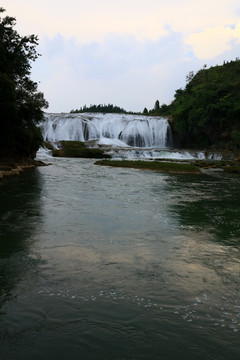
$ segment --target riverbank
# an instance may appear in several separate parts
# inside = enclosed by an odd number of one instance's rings
[[[147,170],[151,170],[169,173],[197,173],[201,174],[199,168],[191,163],[183,163],[166,161],[162,162],[156,161],[128,160],[101,160],[95,162],[95,165],[107,166],[118,167],[130,168]]]
[[[6,177],[17,175],[21,174],[24,170],[34,168],[38,166],[47,166],[44,162],[37,160],[27,158],[27,159],[6,158],[0,158],[0,180]]]
[[[146,161],[138,160],[134,161],[130,160],[100,160],[95,162],[95,165],[118,167],[130,168],[156,171],[168,173],[172,173],[193,174],[193,173],[200,174],[210,174],[217,171],[221,172],[225,172],[237,174],[240,174],[240,161],[215,161],[200,160],[188,161],[181,161],[173,160],[167,159],[169,160],[164,160]]]

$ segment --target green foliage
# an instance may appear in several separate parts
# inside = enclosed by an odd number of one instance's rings
[[[157,100],[154,105],[154,108],[148,111],[148,114],[152,116],[166,116],[170,115],[170,113],[169,106],[165,104],[160,105],[159,101]]]
[[[231,143],[235,146],[240,146],[239,136],[240,122],[240,60],[234,62],[226,63],[222,66],[216,66],[206,70],[206,66],[194,75],[192,71],[187,77],[187,83],[185,89],[178,89],[175,93],[174,100],[168,109],[173,118],[173,130],[177,133],[180,140],[180,145],[192,147],[202,147],[214,145],[225,147]]]
[[[233,142],[236,146],[240,147],[240,131],[235,129],[235,130],[232,131],[231,136]]]
[[[59,150],[55,149],[51,152],[54,157],[67,157],[86,158],[103,158],[104,156],[104,151],[100,149],[94,148],[89,148],[85,147],[84,143],[79,141],[61,141],[60,144],[61,144],[61,148]]]
[[[70,114],[71,113],[82,113],[86,112],[101,113],[127,113],[125,110],[117,106],[110,104],[106,105],[101,104],[97,105],[91,105],[88,107],[85,105],[78,110],[71,110]]]
[[[156,100],[154,107],[155,112],[156,111],[159,111],[160,107],[159,100]]]
[[[187,83],[191,81],[192,80],[194,76],[194,72],[192,71],[190,71],[186,76],[186,81]]]
[[[9,154],[34,157],[36,152],[43,140],[40,132],[36,125],[39,121],[43,119],[43,113],[42,108],[46,108],[48,105],[42,93],[37,91],[37,84],[30,79],[31,67],[31,62],[36,60],[39,55],[36,51],[38,40],[35,35],[25,36],[21,37],[14,28],[16,23],[15,18],[7,16],[0,19],[0,120],[1,124],[0,143],[0,154]],[[5,10],[0,8],[0,16]]]

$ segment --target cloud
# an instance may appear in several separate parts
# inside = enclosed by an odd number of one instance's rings
[[[103,42],[80,43],[76,38],[66,38],[59,34],[52,38],[45,37],[41,45],[42,57],[33,65],[33,74],[35,78],[40,77],[41,81],[40,86],[43,90],[50,103],[52,111],[67,111],[85,104],[96,103],[106,103],[111,102],[120,106],[125,107],[129,110],[141,111],[146,106],[151,107],[157,98],[160,98],[160,102],[168,102],[173,97],[174,89],[180,80],[183,69],[187,72],[188,63],[192,58],[191,49],[184,44],[181,34],[173,32],[169,26],[165,35],[156,41],[150,40],[143,41],[131,34],[117,34],[111,33],[106,36]]]
[[[218,0],[218,2],[206,0],[134,0],[87,0],[89,1],[69,0],[64,6],[57,0],[10,0],[2,0],[2,4],[9,12],[12,16],[16,16],[19,22],[18,27],[22,29],[24,34],[32,33],[39,34],[40,38],[46,35],[53,37],[58,33],[62,33],[67,37],[75,36],[79,41],[87,43],[91,41],[103,41],[106,35],[111,32],[121,34],[125,32],[133,34],[139,38],[156,40],[165,34],[165,26],[169,23],[174,31],[179,32],[187,36],[193,32],[198,32],[210,27],[224,26],[228,24],[235,24],[239,16],[238,12],[239,8],[239,0]]]
[[[197,33],[191,34],[186,41],[190,45],[193,47],[195,55],[200,59],[210,59],[215,57],[221,54],[235,46],[235,45],[240,44],[240,22],[235,26],[220,26],[212,28],[208,28],[201,32]]]
[[[35,81],[40,80],[39,88],[45,95],[50,104],[50,111],[67,111],[85,104],[110,102],[130,110],[140,111],[145,107],[152,107],[157,98],[162,103],[169,103],[173,98],[175,90],[184,86],[187,72],[199,70],[205,62],[210,66],[239,56],[239,0],[218,0],[218,2],[206,0],[101,0],[69,0],[64,6],[56,0],[2,0],[2,6],[8,10],[8,14],[17,18],[17,29],[20,34],[38,34],[40,39],[39,52],[43,54],[33,65],[32,74]]]

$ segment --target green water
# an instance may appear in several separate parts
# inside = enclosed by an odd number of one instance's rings
[[[110,168],[94,166],[93,161],[84,159],[51,159],[53,165],[26,172],[20,176],[0,182],[0,322],[1,360],[110,359],[120,360],[147,359],[238,359],[240,352],[240,178],[232,176],[170,175],[138,170]]]

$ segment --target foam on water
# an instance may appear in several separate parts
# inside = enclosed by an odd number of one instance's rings
[[[111,150],[107,150],[113,159],[159,159],[184,160],[220,160],[222,155],[211,153],[206,153],[202,151],[193,151],[166,149],[156,149],[152,148],[148,149],[136,148],[112,148]]]
[[[37,157],[40,158],[50,158],[52,157],[52,153],[51,150],[46,149],[48,148],[42,147],[38,150],[37,155]]]
[[[142,296],[134,294],[126,294],[122,291],[119,291],[115,289],[105,290],[100,290],[93,294],[85,295],[76,294],[69,289],[63,289],[56,291],[49,289],[43,289],[38,291],[39,296],[44,296],[62,298],[71,301],[76,301],[85,303],[101,301],[121,302],[125,301],[137,307],[143,308],[147,310],[169,311],[176,316],[189,323],[201,323],[204,317],[207,323],[214,328],[218,327],[221,328],[226,328],[235,333],[239,332],[240,328],[240,299],[235,298],[234,303],[229,297],[229,299],[223,296],[219,299],[214,296],[203,293],[196,297],[193,302],[185,305],[172,307]],[[203,325],[199,325],[200,328]]]

